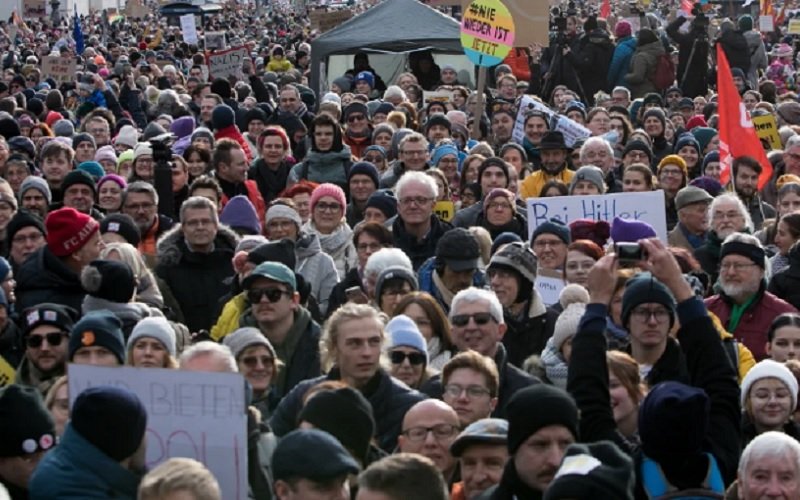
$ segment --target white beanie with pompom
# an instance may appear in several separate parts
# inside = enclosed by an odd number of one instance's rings
[[[563,308],[562,312],[558,317],[554,326],[553,341],[554,347],[560,351],[564,342],[574,336],[577,332],[580,321],[586,310],[586,306],[590,299],[589,293],[583,286],[576,284],[569,284],[561,292],[559,298],[559,302]]]

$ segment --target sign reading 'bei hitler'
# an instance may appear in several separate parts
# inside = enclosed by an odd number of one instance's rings
[[[501,63],[513,46],[515,35],[515,29],[513,20],[507,8],[498,0],[474,0],[464,12],[461,29],[461,43],[468,58],[475,64],[481,66],[493,66]]]

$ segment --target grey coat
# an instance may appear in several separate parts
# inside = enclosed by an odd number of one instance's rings
[[[318,235],[314,233],[301,233],[296,242],[295,252],[296,256],[296,270],[311,287],[312,293],[318,301],[320,312],[324,315],[327,310],[329,297],[335,285],[339,282],[339,278],[334,261],[331,256],[323,252]]]

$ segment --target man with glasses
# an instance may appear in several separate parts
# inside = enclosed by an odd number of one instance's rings
[[[498,399],[499,377],[496,365],[492,359],[475,351],[468,350],[458,354],[449,360],[443,368],[441,378],[443,389],[443,401],[453,408],[458,416],[461,428],[465,428],[478,420],[490,417],[497,406]]]
[[[110,126],[107,120],[101,116],[95,115],[90,118],[85,124],[84,128],[85,132],[91,135],[94,139],[97,148],[110,144]]]
[[[604,180],[607,187],[606,193],[615,193],[622,192],[622,184],[616,176],[615,167],[616,162],[613,148],[609,142],[603,137],[596,136],[588,138],[584,143],[580,149],[580,161],[582,166],[592,165],[601,169],[604,175]]]
[[[709,311],[717,315],[728,332],[750,349],[758,362],[768,357],[765,349],[768,341],[767,332],[773,319],[783,313],[798,311],[794,307],[766,290],[765,274],[766,264],[766,253],[759,240],[753,236],[742,233],[734,233],[725,238],[720,251],[720,273],[719,277],[720,293],[705,300]]]
[[[405,136],[400,142],[398,147],[399,157],[398,161],[394,161],[394,166],[383,173],[380,184],[380,189],[392,189],[406,172],[422,171],[427,170],[430,166],[428,162],[430,158],[428,141],[421,133],[413,132]]]
[[[58,304],[50,303],[43,303],[23,311],[21,317],[25,350],[24,357],[16,373],[15,383],[32,387],[38,389],[44,397],[57,378],[64,375],[66,366],[68,337],[78,314],[75,310]]]
[[[145,259],[155,263],[156,252],[156,240],[174,226],[174,222],[171,218],[158,213],[158,195],[152,184],[142,181],[136,181],[129,184],[122,194],[121,205],[122,212],[132,218],[139,230],[141,238],[138,249]]]
[[[346,124],[343,138],[343,142],[350,147],[351,153],[355,158],[362,158],[367,147],[371,145],[372,141],[372,127],[369,120],[369,111],[366,105],[356,100],[343,109],[343,117]]]
[[[398,213],[391,224],[392,232],[396,246],[405,252],[411,260],[415,271],[419,269],[425,261],[433,256],[436,249],[437,241],[452,227],[449,223],[441,221],[433,212],[435,201],[438,195],[438,186],[433,178],[421,172],[408,172],[398,181],[395,192],[398,198]],[[422,146],[418,142],[415,146]]]
[[[624,170],[629,166],[636,163],[642,163],[651,166],[653,157],[653,153],[651,147],[646,143],[640,140],[632,140],[627,143],[622,155],[622,165],[620,174],[624,174]]]
[[[553,218],[538,225],[531,236],[531,246],[538,260],[538,268],[553,270],[562,270],[565,264],[567,255],[567,247],[571,242],[571,235],[569,227],[557,219]]]
[[[492,398],[497,397],[497,403],[493,408],[491,417],[505,418],[507,405],[514,393],[523,388],[539,382],[535,378],[509,363],[508,354],[502,342],[507,327],[503,318],[502,306],[494,293],[488,290],[471,287],[461,291],[454,297],[449,315],[453,342],[460,352],[472,350],[493,360],[497,369],[499,385],[496,392],[491,391],[491,383],[487,378],[486,383],[490,392],[486,395]],[[431,383],[431,393],[423,388],[424,392],[433,396],[442,392],[444,388],[437,388]],[[456,383],[451,374],[448,383]],[[475,415],[476,419],[485,417],[485,415]]]
[[[20,210],[11,218],[6,229],[7,233],[7,239],[10,243],[9,256],[9,260],[13,269],[18,269],[27,258],[37,250],[46,244],[44,222],[38,215],[25,210]]]
[[[187,325],[191,332],[209,329],[216,319],[219,298],[229,292],[229,285],[225,285],[225,280],[234,274],[232,260],[239,238],[235,232],[226,226],[220,226],[216,206],[206,198],[195,196],[187,199],[180,208],[180,225],[159,240],[157,250],[158,263],[155,269],[156,274],[165,281],[172,291]]]
[[[405,415],[402,425],[402,432],[398,439],[399,451],[403,453],[414,453],[430,458],[448,483],[451,479],[456,469],[457,463],[450,451],[450,447],[458,435],[460,427],[458,415],[448,404],[436,399],[429,399],[420,402],[411,407]]]
[[[276,262],[262,262],[244,280],[242,284],[249,307],[244,312],[240,318],[240,327],[257,327],[275,349],[275,354],[283,365],[274,377],[272,384],[277,398],[281,398],[300,382],[320,375],[320,360],[318,347],[320,336],[320,326],[313,320],[309,311],[301,305],[295,273],[284,264]]]
[[[750,216],[742,202],[735,193],[724,193],[713,199],[709,208],[709,223],[710,229],[707,235],[705,243],[694,251],[694,256],[700,264],[702,268],[710,277],[710,283],[716,283],[719,271],[720,255],[720,248],[723,241],[732,234],[738,232],[753,232],[753,225]]]

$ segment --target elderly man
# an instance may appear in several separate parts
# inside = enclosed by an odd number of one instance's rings
[[[474,499],[489,488],[499,483],[509,456],[507,447],[508,421],[501,419],[486,418],[477,421],[466,427],[451,445],[451,454],[458,459],[460,468],[461,482],[454,484],[452,491],[452,498],[459,498]]]
[[[738,469],[738,498],[745,500],[759,500],[765,498],[800,498],[800,444],[792,437],[782,432],[770,431],[761,434],[754,438],[743,451]]]
[[[480,249],[477,238],[465,228],[455,228],[446,232],[437,243],[435,256],[427,260],[419,269],[419,289],[432,295],[439,303],[445,312],[449,311],[453,296],[460,291],[471,286],[482,287],[485,281],[485,274],[479,269]]]
[[[396,247],[400,248],[410,257],[415,270],[419,269],[425,261],[434,255],[438,240],[452,227],[449,223],[441,221],[432,211],[438,196],[438,186],[433,178],[421,172],[407,172],[398,182],[395,190],[398,200],[398,213],[391,225]]]
[[[581,165],[592,165],[600,168],[603,172],[605,183],[607,187],[607,193],[613,193],[622,192],[622,185],[620,180],[616,178],[615,167],[616,162],[614,154],[614,150],[610,143],[603,137],[595,136],[587,139],[584,143],[580,150],[580,157]]]
[[[409,409],[403,420],[402,433],[398,439],[399,450],[404,453],[415,453],[431,459],[446,480],[452,478],[456,468],[456,461],[449,450],[457,436],[460,426],[458,416],[454,410],[444,402],[434,399],[428,399],[418,403]]]
[[[693,186],[687,186],[678,191],[675,200],[675,204],[678,215],[678,223],[668,235],[669,246],[680,247],[692,252],[701,247],[705,242],[708,229],[708,207],[713,198],[706,190]]]
[[[773,319],[783,313],[798,312],[794,307],[766,290],[765,271],[767,262],[765,250],[757,238],[748,234],[734,233],[725,238],[720,251],[720,274],[719,279],[720,293],[706,299],[706,304],[710,312],[716,314],[727,331],[731,333],[751,351],[758,361],[766,358],[767,331]]]
[[[399,156],[399,160],[394,162],[394,166],[384,172],[380,180],[380,189],[392,189],[404,175],[409,172],[427,170],[429,166],[428,162],[430,158],[429,148],[429,144],[426,138],[421,133],[412,132],[403,137],[398,146]]]
[[[736,193],[748,209],[755,230],[759,230],[765,220],[774,218],[776,214],[775,208],[761,199],[758,190],[758,181],[763,169],[763,168],[755,158],[748,156],[741,156],[734,159],[732,163],[732,168],[734,179],[734,185]]]
[[[216,206],[206,198],[195,196],[186,200],[180,208],[180,224],[162,237],[159,241],[157,251],[158,264],[155,273],[169,285],[177,301],[187,325],[192,333],[210,329],[215,319],[218,301],[230,288],[224,281],[234,274],[232,260],[239,237],[230,229],[219,224]]]
[[[174,222],[171,218],[158,213],[158,195],[152,184],[142,181],[136,181],[129,184],[122,194],[121,207],[122,213],[129,215],[135,222],[139,230],[141,237],[138,249],[145,259],[154,264],[156,255],[156,241],[174,226]]]
[[[718,196],[712,201],[709,209],[710,223],[710,229],[707,235],[705,243],[694,251],[694,255],[703,269],[709,276],[712,284],[717,281],[720,258],[719,253],[722,242],[730,235],[736,232],[753,232],[753,226],[749,213],[741,200],[733,193],[725,193]]]
[[[557,131],[549,131],[543,137],[539,146],[542,166],[540,170],[529,175],[520,185],[520,198],[525,199],[540,196],[543,185],[552,180],[558,180],[569,186],[574,172],[567,168],[567,157],[570,149],[566,146],[563,134]]]

